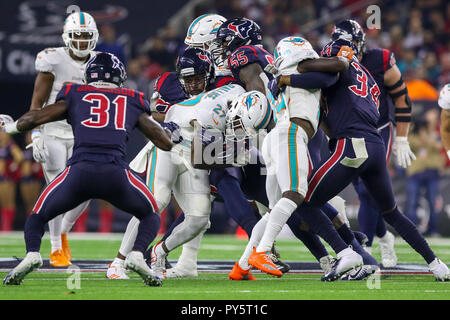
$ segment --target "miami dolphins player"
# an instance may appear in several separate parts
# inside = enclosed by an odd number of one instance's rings
[[[36,58],[35,65],[38,72],[36,77],[30,110],[38,110],[54,102],[59,90],[67,83],[83,83],[85,66],[88,60],[95,55],[94,49],[99,36],[95,21],[91,15],[85,12],[76,12],[68,16],[65,21],[62,37],[66,47],[48,48],[38,53]],[[32,131],[32,140],[33,156],[36,161],[41,162],[47,183],[51,181],[65,169],[67,160],[71,157],[74,143],[74,139],[71,126],[65,120],[48,123]],[[50,265],[55,266],[69,266],[71,258],[70,251],[67,240],[67,233],[62,233],[63,215],[60,215],[49,221],[50,240],[51,244]],[[66,213],[67,215],[77,217],[82,213],[89,203],[86,202]]]

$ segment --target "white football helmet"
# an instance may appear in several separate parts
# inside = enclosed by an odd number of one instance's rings
[[[258,130],[266,128],[270,121],[271,115],[270,116],[271,111],[266,96],[261,92],[253,90],[253,91],[246,92],[233,99],[231,106],[226,116],[227,138],[231,140],[242,140],[257,134]]]
[[[185,40],[185,44],[192,47],[198,47],[204,50],[209,51],[212,43],[216,36],[216,34],[219,28],[226,20],[223,16],[216,14],[206,14],[195,18],[188,28]]]
[[[95,47],[98,41],[99,35],[95,21],[91,15],[85,12],[80,12],[71,13],[65,21],[64,26],[62,37],[66,46],[70,48],[75,55],[79,57],[86,57]],[[88,33],[90,38],[88,39],[78,38],[84,33]],[[84,48],[83,43],[87,43],[89,44]]]
[[[296,36],[291,36],[282,39],[278,43],[275,49],[274,53],[275,61],[274,63],[277,70],[282,71],[294,68],[296,69],[298,63],[304,60],[310,59],[314,59],[319,58],[319,56],[308,41],[302,37]]]
[[[438,101],[438,105],[443,109],[450,110],[450,83],[448,83],[441,89]]]

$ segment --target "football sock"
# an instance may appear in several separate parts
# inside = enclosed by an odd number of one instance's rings
[[[50,238],[51,246],[51,252],[55,252],[57,250],[61,250],[62,248],[61,235],[61,229],[62,225],[63,215],[59,215],[54,218],[48,222]]]
[[[299,215],[293,213],[289,219],[288,218],[287,224],[290,228],[294,235],[302,242],[319,262],[320,258],[329,255],[325,247],[317,235],[305,230],[300,230],[300,226],[302,222]]]
[[[162,237],[161,241],[165,241],[171,234],[172,233],[174,228],[184,221],[184,219],[185,217],[183,212],[181,212],[167,230],[163,237]]]
[[[383,214],[383,218],[389,223],[404,240],[423,257],[428,264],[432,262],[436,257],[423,236],[419,232],[414,224],[404,215],[396,207],[393,211],[389,213]]]
[[[366,246],[372,246],[373,239],[375,234],[378,220],[380,216],[379,211],[373,208],[371,204],[369,199],[365,199],[369,197],[367,194],[366,196],[360,195],[360,207],[358,213],[358,221],[360,228],[361,232],[367,235],[368,240]]]
[[[376,233],[377,237],[381,238],[385,236],[387,231],[386,224],[381,214],[378,214],[378,220],[376,228]]]
[[[131,251],[135,242],[138,231],[139,223],[139,219],[133,216],[128,223],[126,230],[123,237],[119,251],[120,254],[126,257]]]
[[[41,241],[45,231],[44,227],[47,221],[39,214],[31,214],[28,218],[25,224],[24,230],[24,234],[27,252],[40,252]]]
[[[225,175],[220,180],[217,186],[219,193],[224,200],[226,211],[239,226],[246,231],[247,235],[250,237],[253,228],[260,218],[255,215],[254,210],[242,191],[238,180],[234,177]]]
[[[132,249],[134,251],[139,251],[144,253],[147,248],[157,235],[160,225],[161,220],[158,214],[152,212],[140,220],[138,231],[134,245]]]
[[[61,234],[69,233],[74,225],[89,205],[90,201],[86,201],[75,208],[67,212],[63,215],[61,230]]]
[[[287,221],[291,215],[297,207],[297,204],[291,200],[287,198],[283,197],[278,201],[272,209],[270,213],[264,234],[256,250],[258,252],[263,252],[270,251],[276,238]]]
[[[177,262],[177,267],[181,267],[185,266],[189,268],[197,268],[197,259],[198,253],[200,246],[201,241],[205,232],[206,232],[206,228],[204,231],[199,234],[194,238],[182,246],[182,251],[179,258]]]
[[[328,243],[336,253],[348,248],[348,244],[342,239],[334,227],[331,221],[320,209],[313,207],[308,204],[304,203],[294,214],[300,214],[301,219],[309,226],[312,231],[318,235]]]
[[[248,259],[252,253],[253,251],[253,247],[257,247],[264,233],[270,214],[271,213],[266,213],[258,222],[253,229],[253,231],[245,250],[239,261],[239,265],[243,270],[247,270],[251,268],[248,264]]]

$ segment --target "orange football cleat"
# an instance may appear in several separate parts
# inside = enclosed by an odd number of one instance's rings
[[[282,276],[282,272],[278,269],[269,256],[270,255],[270,251],[264,252],[256,252],[256,248],[254,247],[253,246],[253,251],[251,255],[248,260],[248,263],[254,267],[264,272],[275,276],[280,277]]]
[[[242,269],[239,265],[237,261],[229,274],[229,280],[258,280],[251,274],[250,269],[246,270]]]
[[[62,248],[64,254],[69,262],[71,262],[71,252],[69,246],[68,240],[67,238],[67,234],[61,234],[61,238]]]
[[[50,254],[50,265],[54,267],[66,267],[71,265],[71,262],[69,261],[68,260],[61,249],[55,251]]]

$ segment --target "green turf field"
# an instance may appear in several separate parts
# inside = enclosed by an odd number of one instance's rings
[[[34,272],[28,275],[21,286],[0,286],[0,300],[31,299],[92,300],[99,299],[138,300],[142,299],[161,300],[260,300],[339,299],[381,299],[386,300],[409,299],[419,299],[446,300],[450,299],[450,283],[435,282],[432,275],[382,275],[380,281],[343,282],[324,283],[320,281],[320,275],[286,274],[280,280],[260,273],[254,273],[259,281],[228,281],[226,273],[200,273],[198,278],[182,279],[165,279],[162,287],[146,287],[137,275],[131,274],[131,280],[107,280],[104,273],[81,273],[80,288],[74,288],[69,285],[74,284],[73,275],[62,272]],[[109,260],[114,257],[120,244],[120,235],[106,235],[88,239],[75,234],[70,239],[73,259]],[[247,241],[228,235],[206,235],[203,240],[198,260],[224,260],[237,261]],[[313,257],[297,240],[277,240],[277,246],[284,261],[314,261]],[[21,257],[25,255],[23,235],[17,234],[0,236],[0,258]],[[420,256],[412,250],[402,241],[397,239],[396,247],[400,262],[424,263]],[[429,239],[434,252],[445,262],[450,262],[450,239]],[[48,259],[49,247],[48,239],[44,238],[41,252],[43,259]],[[168,258],[172,260],[177,258],[179,250],[175,250]],[[373,256],[380,258],[376,245]],[[0,272],[2,279],[7,272]]]

